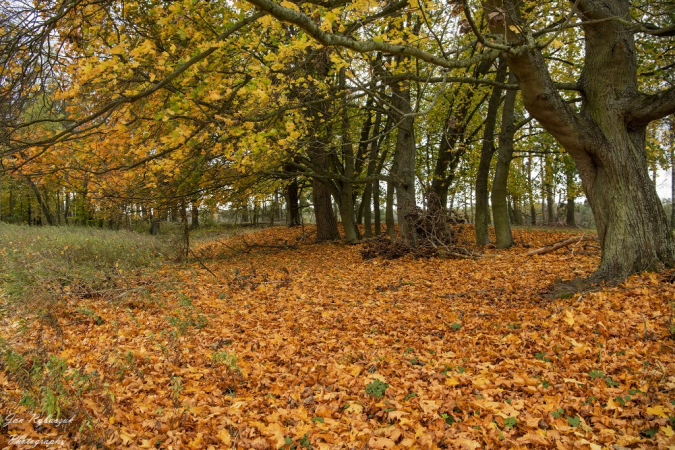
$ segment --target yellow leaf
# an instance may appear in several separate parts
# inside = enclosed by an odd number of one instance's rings
[[[550,45],[554,48],[557,49],[563,46],[564,44],[560,41],[556,39],[554,39],[551,43]]]
[[[566,317],[564,318],[565,322],[572,326],[574,325],[574,319],[573,314],[571,310],[567,310],[566,309],[565,314]]]
[[[663,406],[658,406],[652,407],[648,407],[646,411],[648,414],[665,418],[669,417],[667,412],[664,410]]]
[[[456,378],[452,377],[447,379],[446,378],[445,384],[448,386],[452,386],[459,385],[460,383]]]
[[[357,403],[349,403],[349,405],[347,409],[346,407],[346,411],[357,413],[357,414],[362,412],[363,410],[363,406],[362,406]]]
[[[221,429],[216,436],[217,437],[226,445],[231,445],[231,437],[228,431],[224,429]]]
[[[659,428],[668,438],[673,437],[671,436],[675,435],[675,432],[671,426],[663,426]]]

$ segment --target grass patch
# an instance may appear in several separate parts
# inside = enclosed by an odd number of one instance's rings
[[[65,298],[80,298],[117,295],[132,287],[141,270],[154,265],[170,252],[168,243],[164,240],[127,231],[117,231],[70,227],[32,227],[4,224],[0,224],[0,283],[5,307],[29,304],[37,309],[48,308]]]

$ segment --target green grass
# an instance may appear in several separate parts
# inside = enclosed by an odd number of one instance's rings
[[[162,261],[171,251],[166,241],[132,232],[72,227],[30,227],[0,223],[0,304],[11,305],[40,303],[42,307],[50,307],[52,302],[57,302],[62,298],[92,297],[122,290],[132,284],[131,280],[139,271]]]

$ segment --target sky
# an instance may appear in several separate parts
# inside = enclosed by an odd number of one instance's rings
[[[659,170],[657,174],[657,179],[656,186],[658,194],[661,199],[671,199],[671,176],[670,171]]]

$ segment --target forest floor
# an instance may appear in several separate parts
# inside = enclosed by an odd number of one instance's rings
[[[58,440],[66,448],[268,449],[519,448],[675,448],[675,288],[672,271],[635,275],[621,285],[553,301],[545,296],[554,282],[590,275],[600,260],[596,250],[579,246],[537,256],[526,256],[527,251],[570,237],[570,233],[514,230],[516,246],[507,250],[487,249],[488,257],[472,260],[437,259],[362,260],[359,244],[313,243],[312,231],[279,227],[197,244],[194,250],[202,262],[168,263],[146,276],[148,292],[112,298],[67,298],[55,316],[60,326],[22,326],[22,321],[0,312],[0,349],[5,341],[4,362],[0,362],[0,447],[32,440]],[[44,366],[48,386],[59,395],[54,399],[42,391],[39,405],[26,400],[27,381],[16,374],[34,367],[25,362],[31,353],[54,355]],[[45,423],[46,412],[58,413],[71,423]],[[470,241],[472,230],[467,228],[463,238]]]

